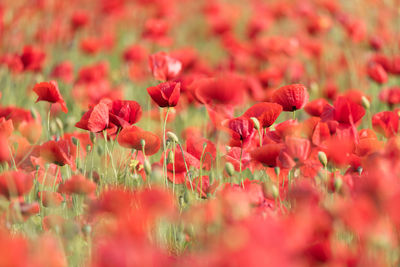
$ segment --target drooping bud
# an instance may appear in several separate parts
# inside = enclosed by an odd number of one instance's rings
[[[257,130],[261,129],[260,128],[260,124],[259,120],[255,117],[251,117],[250,120],[252,120],[254,124],[254,128]]]
[[[278,167],[276,167],[275,166],[274,171],[277,177],[278,175],[279,177],[280,172],[280,168]]]
[[[73,136],[71,139],[73,144],[77,146],[79,142],[79,139]]]
[[[228,161],[225,165],[225,169],[227,173],[229,176],[233,176],[235,171],[233,164],[229,162]]]
[[[152,170],[150,162],[146,159],[144,162],[144,169],[146,174],[149,175],[150,175]]]
[[[320,162],[324,167],[324,169],[327,165],[327,161],[328,162],[326,154],[322,151],[319,151],[318,154],[318,158]]]
[[[172,150],[171,149],[168,153],[167,161],[168,165],[169,163],[173,164],[174,162],[174,154]]]
[[[274,184],[272,184],[271,188],[271,192],[274,199],[277,199],[279,196],[279,191],[278,187]]]
[[[92,132],[90,132],[90,139],[93,144],[95,143],[96,139],[96,135]]]
[[[370,109],[370,102],[367,97],[363,96],[361,98],[361,103],[364,108],[368,110]]]
[[[169,131],[166,135],[167,135],[168,139],[176,143],[179,143],[179,139],[178,138],[174,133]]]
[[[334,182],[334,187],[336,192],[339,192],[341,189],[343,184],[343,180],[339,177],[335,177]]]

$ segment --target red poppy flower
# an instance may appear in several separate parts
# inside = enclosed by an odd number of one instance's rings
[[[56,81],[52,81],[48,82],[43,82],[36,84],[33,90],[38,96],[38,98],[36,102],[42,101],[46,101],[52,103],[59,103],[63,112],[67,114],[68,110],[67,107],[59,91],[58,86]]]
[[[400,87],[397,87],[396,86],[380,91],[379,95],[379,99],[384,102],[388,104],[390,106],[392,106],[400,103]]]
[[[388,77],[387,73],[383,67],[379,64],[370,64],[367,69],[367,72],[370,78],[374,80],[376,82],[380,84],[386,83],[388,79]]]
[[[52,141],[52,140],[45,143],[40,146],[40,156],[45,160],[48,162],[56,164],[60,166],[63,166],[67,164],[73,166],[74,166],[73,159],[71,152],[70,144],[65,140],[62,139],[58,141]]]
[[[282,111],[282,106],[278,104],[274,103],[265,102],[261,103],[258,103],[249,108],[243,115],[243,117],[249,118],[253,117],[257,118],[260,123],[261,127],[264,128],[270,127],[276,120],[279,116]]]
[[[100,103],[96,105],[88,111],[83,115],[80,121],[75,124],[75,127],[90,131],[95,133],[100,132],[108,128],[109,126],[109,109],[108,105],[103,102],[100,102]]]
[[[42,66],[44,62],[46,56],[44,52],[39,49],[39,48],[31,46],[25,46],[22,53],[20,57],[20,59],[23,65],[23,69],[27,71],[31,71],[38,72],[42,70]]]
[[[309,115],[313,116],[320,117],[323,111],[325,105],[329,103],[328,102],[327,100],[323,98],[319,98],[310,102],[305,105],[304,109]]]
[[[254,124],[252,120],[246,118],[240,117],[232,119],[223,122],[223,125],[227,127],[230,130],[233,140],[238,141],[239,141],[241,145],[242,145],[248,142],[252,136],[254,132]]]
[[[147,88],[147,91],[152,99],[156,102],[158,106],[163,107],[174,107],[177,105],[180,95],[180,88],[181,84],[178,82],[165,82],[155,86],[154,86]]]
[[[0,194],[8,198],[15,196],[21,196],[29,192],[33,185],[33,177],[29,174],[25,173],[21,171],[7,171],[0,174]]]
[[[73,79],[73,66],[71,62],[67,61],[57,64],[52,70],[51,75],[52,79],[53,78],[59,79],[66,83],[71,83]]]
[[[201,137],[197,137],[189,136],[186,141],[186,148],[187,152],[194,156],[198,159],[200,160],[203,153],[202,167],[208,170],[210,169],[215,159],[216,155],[216,147],[214,143],[206,139]],[[206,146],[204,150],[204,155],[203,152],[204,144],[206,144]]]
[[[384,111],[376,114],[372,117],[372,121],[373,129],[377,132],[384,135],[384,136],[388,138],[393,136],[397,134],[398,133],[399,123],[399,117],[396,113],[389,111]]]
[[[142,152],[142,140],[146,141],[145,142],[144,150],[146,155],[152,155],[157,153],[161,145],[161,141],[159,137],[153,133],[148,131],[143,130],[136,126],[132,126],[128,128],[124,128],[119,134],[118,137],[118,143],[122,146],[128,148],[135,149]]]
[[[78,174],[79,175],[74,175],[64,183],[60,185],[58,190],[60,193],[69,194],[77,194],[88,195],[92,193],[96,190],[96,184],[82,175]]]
[[[177,149],[176,149],[173,163],[167,163],[168,178],[170,182],[177,184],[182,184],[189,179],[187,176],[188,175],[186,167],[189,169],[193,167],[197,169],[200,167],[200,163],[198,159],[196,157],[185,151],[183,151],[183,155],[181,150]],[[169,154],[169,151],[165,152]],[[163,157],[160,159],[163,160]],[[185,167],[185,163],[186,161],[186,166]]]
[[[246,89],[246,85],[243,79],[233,74],[224,74],[219,77],[215,78],[207,78],[199,79],[193,82],[191,86],[195,92],[195,96],[200,103],[206,104],[229,105],[236,105],[242,103],[244,99],[244,94]]]
[[[111,108],[109,112],[109,120],[118,127],[124,128],[136,123],[140,120],[142,114],[142,110],[140,104],[135,101],[121,100],[113,100]]]
[[[344,97],[338,97],[334,104],[333,119],[339,122],[339,123],[350,124],[357,124],[362,118],[365,114],[365,110],[361,105],[351,101],[348,98]]]
[[[299,166],[305,163],[308,158],[310,154],[310,140],[306,139],[294,137],[287,137],[285,140],[285,146],[283,150],[281,150],[278,159],[281,164],[283,168],[292,168],[296,166]]]
[[[9,146],[7,138],[4,134],[0,132],[0,163],[6,162],[11,159],[11,156],[9,150]]]
[[[272,97],[273,101],[281,105],[284,111],[294,111],[302,108],[308,103],[309,95],[305,86],[300,84],[293,84],[291,85],[287,85],[280,88],[275,91]]]
[[[158,52],[158,53],[150,55],[149,58],[149,65],[152,73],[155,79],[163,81],[167,81],[172,79],[176,77],[180,74],[182,67],[182,66],[181,62],[174,58],[170,57],[167,53],[163,52]]]
[[[251,158],[254,160],[270,167],[276,167],[277,165],[277,159],[279,155],[281,150],[283,149],[284,145],[280,143],[270,143],[272,144],[267,144],[260,147],[258,147],[254,149],[250,152]]]

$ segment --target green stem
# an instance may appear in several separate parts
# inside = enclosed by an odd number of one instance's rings
[[[165,181],[166,186],[168,187],[167,174],[167,162],[166,145],[166,137],[165,139],[166,131],[166,126],[169,112],[170,108],[168,106],[166,113],[163,125],[162,134],[163,132],[163,149],[164,153],[163,168],[163,173]]]

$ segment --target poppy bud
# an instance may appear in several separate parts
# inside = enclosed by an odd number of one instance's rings
[[[274,183],[271,187],[271,192],[274,199],[277,199],[279,196],[279,190],[275,184]]]
[[[86,235],[90,235],[92,231],[92,229],[90,225],[84,225],[82,228],[82,232]]]
[[[327,166],[327,162],[328,162],[326,154],[323,151],[319,151],[318,154],[318,158],[321,164],[325,167]]]
[[[179,143],[179,140],[177,136],[172,132],[167,132],[167,134],[166,134],[169,140],[176,142],[174,143]]]
[[[369,108],[370,110],[370,101],[364,96],[362,96],[361,99],[361,103],[364,108],[368,110]]]
[[[146,174],[149,175],[150,175],[152,170],[150,162],[146,159],[144,162],[144,169]]]
[[[363,169],[360,165],[357,169],[357,171],[359,174],[360,176],[362,173]]]
[[[280,172],[280,168],[279,167],[275,167],[274,170],[276,175],[279,176]]]
[[[38,118],[38,114],[35,108],[31,108],[30,112],[33,119],[37,119]]]
[[[77,137],[72,137],[71,139],[73,144],[77,146],[79,142],[79,139],[75,138]]]
[[[343,183],[342,179],[340,177],[336,177],[334,180],[334,187],[336,192],[339,192],[341,190]]]
[[[225,165],[225,169],[229,176],[233,176],[234,172],[235,172],[233,164],[229,162],[228,161]]]
[[[56,118],[55,121],[58,128],[62,131],[63,131],[64,127],[63,122],[58,118]]]
[[[95,143],[96,139],[96,135],[92,132],[90,132],[90,139],[93,144]]]
[[[258,119],[254,117],[249,118],[252,120],[254,124],[254,128],[257,130],[261,129],[260,128],[260,123]]]
[[[168,165],[169,163],[173,164],[174,162],[174,154],[172,150],[171,149],[168,153],[167,161]]]

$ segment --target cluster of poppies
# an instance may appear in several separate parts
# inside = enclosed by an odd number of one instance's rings
[[[400,108],[400,68],[399,1],[260,0],[75,0],[65,1],[43,0],[15,0],[0,2],[0,266],[47,266],[52,267],[75,266],[255,266],[396,266],[400,264],[400,142],[399,130]]]

